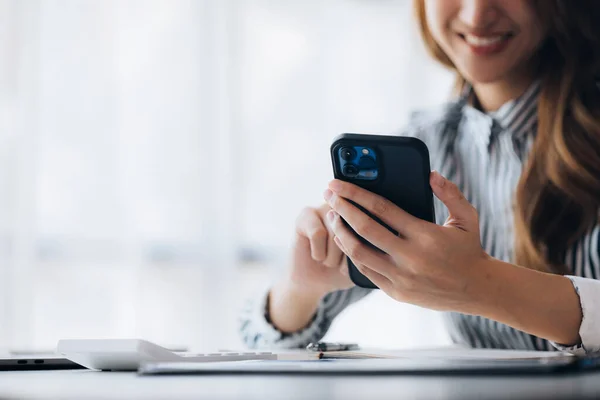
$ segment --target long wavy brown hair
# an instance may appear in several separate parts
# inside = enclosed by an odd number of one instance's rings
[[[515,263],[535,270],[564,274],[570,272],[565,264],[565,251],[598,221],[600,204],[600,91],[598,86],[600,67],[600,0],[530,0],[547,29],[547,36],[538,53],[539,75],[542,84],[538,106],[538,129],[531,153],[518,183],[514,207],[515,237]],[[428,50],[439,62],[457,72],[457,88],[463,87],[466,81],[458,72],[452,62],[432,37],[427,24],[423,0],[413,0],[421,35]]]

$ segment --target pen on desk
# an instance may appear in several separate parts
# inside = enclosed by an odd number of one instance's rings
[[[341,351],[356,350],[360,347],[356,344],[350,343],[334,343],[319,342],[315,343],[311,343],[305,348],[309,351],[319,352],[330,351]]]

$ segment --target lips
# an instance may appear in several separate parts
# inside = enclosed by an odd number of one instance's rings
[[[489,55],[496,54],[504,50],[514,35],[511,31],[506,33],[496,33],[483,35],[466,33],[458,33],[458,35],[469,47],[473,53],[480,55]]]

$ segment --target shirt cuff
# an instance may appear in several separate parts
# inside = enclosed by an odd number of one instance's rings
[[[260,347],[295,348],[302,348],[312,341],[318,341],[330,325],[330,321],[327,320],[325,314],[325,308],[322,300],[311,321],[307,326],[297,332],[289,333],[282,332],[271,323],[268,314],[269,289],[259,298],[261,299],[254,308],[252,320],[255,324],[255,330],[261,333]]]
[[[570,279],[579,297],[582,314],[582,320],[579,333],[582,342],[574,346],[566,346],[555,343],[551,343],[558,349],[579,355],[600,352],[600,281],[598,280],[574,276],[564,276]]]

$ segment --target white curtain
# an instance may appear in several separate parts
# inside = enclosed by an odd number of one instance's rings
[[[327,146],[341,132],[390,133],[402,127],[410,110],[442,101],[449,94],[450,76],[427,59],[416,35],[409,1],[318,0],[0,0],[0,343],[9,348],[50,347],[63,337],[141,337],[167,344],[207,348],[240,346],[235,333],[235,315],[244,298],[282,272],[296,214],[305,205],[318,204],[331,170]],[[345,313],[330,335],[364,342],[419,345],[447,341],[436,314],[395,303],[380,294]],[[381,329],[365,330],[363,318],[370,318]]]

